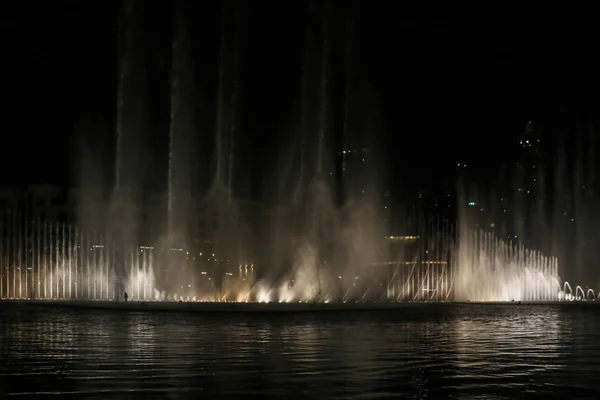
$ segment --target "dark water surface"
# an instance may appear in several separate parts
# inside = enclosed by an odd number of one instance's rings
[[[577,398],[600,399],[600,307],[520,305],[427,305],[386,312],[244,315],[215,315],[38,308],[0,302],[0,398],[23,398],[37,395],[63,399],[142,399],[233,398],[280,399],[284,398],[365,399],[415,398],[424,399],[451,398]]]

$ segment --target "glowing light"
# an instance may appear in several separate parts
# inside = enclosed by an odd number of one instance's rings
[[[418,238],[418,236],[386,236],[386,240],[393,241],[408,241],[417,240]]]
[[[460,234],[459,240],[458,267],[455,285],[457,300],[482,301],[543,301],[558,300],[560,288],[558,276],[558,260],[552,257],[548,257],[539,252],[527,249],[521,244],[511,242],[507,243],[496,237],[491,232],[476,231],[471,232],[464,228]]]

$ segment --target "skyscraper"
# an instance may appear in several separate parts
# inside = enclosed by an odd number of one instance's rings
[[[519,240],[535,248],[540,248],[544,246],[542,238],[546,229],[546,223],[545,200],[543,182],[544,177],[542,167],[541,135],[534,125],[532,121],[528,121],[525,126],[525,130],[520,135],[515,177],[511,190],[513,191],[514,199],[512,206],[514,210],[512,225],[514,233]]]
[[[539,133],[535,129],[532,121],[528,121],[525,127],[525,131],[520,136],[520,142],[521,150],[517,162],[520,178],[522,185],[516,189],[528,195],[527,197],[534,198],[539,194],[538,188],[540,183],[538,182],[539,176],[540,153],[541,139]]]

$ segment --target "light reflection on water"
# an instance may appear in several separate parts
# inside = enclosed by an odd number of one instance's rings
[[[518,398],[537,396],[548,398],[600,398],[600,308],[575,306],[455,305],[426,306],[390,312],[343,314],[232,315],[206,316],[187,314],[39,309],[0,303],[0,397],[37,394],[55,394],[61,398],[175,399],[205,396],[219,398],[280,397],[344,399],[381,398]]]

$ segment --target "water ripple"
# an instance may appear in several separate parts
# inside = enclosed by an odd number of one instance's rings
[[[39,310],[0,303],[0,397],[52,396],[61,398],[120,399],[172,399],[208,396],[223,398],[282,398],[377,399],[401,398],[510,399],[528,397],[561,398],[600,398],[600,309],[557,306],[457,305],[425,306],[419,310],[352,314],[208,316],[161,313],[129,313],[105,311]]]

